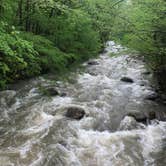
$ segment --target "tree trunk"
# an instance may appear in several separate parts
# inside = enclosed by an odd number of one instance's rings
[[[18,4],[18,10],[19,24],[20,26],[23,25],[23,0],[20,0]]]
[[[3,0],[0,0],[0,18],[4,17],[3,16],[4,9],[3,8]]]
[[[26,4],[25,9],[26,15],[25,26],[25,30],[28,31],[30,30],[30,0],[26,0]]]

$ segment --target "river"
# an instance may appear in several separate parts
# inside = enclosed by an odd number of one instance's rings
[[[70,75],[70,81],[56,81],[48,77],[40,77],[30,80],[20,82],[12,87],[14,89],[0,92],[0,166],[166,166],[166,122],[164,121],[166,117],[166,106],[153,100],[155,94],[153,86],[153,77],[151,73],[147,72],[146,66],[142,59],[131,55],[124,48],[111,41],[107,43],[106,52],[102,54],[97,58],[81,65],[85,68],[83,72],[77,71]],[[85,115],[78,120],[71,117],[66,117],[66,112],[69,108],[84,111]],[[47,87],[55,88],[62,94],[50,97],[41,93],[42,87]],[[130,80],[124,80],[121,78],[130,78]],[[137,117],[130,116],[133,114]],[[114,56],[110,56],[111,52]]]

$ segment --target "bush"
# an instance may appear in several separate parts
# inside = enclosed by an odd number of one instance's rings
[[[16,80],[25,77],[31,77],[35,75],[40,73],[40,67],[38,63],[37,62],[37,55],[38,53],[34,50],[33,45],[33,44],[27,41],[22,39],[19,35],[19,32],[15,30],[15,27],[11,27],[11,28],[6,24],[2,22],[0,25],[0,44],[1,42],[0,49],[0,81],[1,79],[0,87],[4,87],[5,84]]]
[[[56,22],[54,21],[50,22],[50,24],[54,24],[49,26],[51,27],[55,26],[54,27],[55,30],[51,33],[54,33],[49,37],[55,44],[59,49],[67,53],[77,54],[76,55],[80,57],[78,58],[86,59],[93,56],[97,54],[100,49],[101,45],[100,44],[99,34],[93,30],[92,21],[89,16],[89,15],[82,11],[77,9],[76,9],[71,12],[67,12],[67,13],[56,18]]]
[[[53,42],[42,36],[31,34],[33,33],[21,33],[22,37],[27,40],[33,42],[34,46],[34,48],[38,53],[37,58],[38,56],[38,63],[40,64],[42,71],[42,73],[45,73],[51,71],[62,71],[64,70],[74,63],[75,63],[81,60],[80,59],[79,56],[76,55],[71,53],[65,53],[61,51],[56,47],[54,46]]]

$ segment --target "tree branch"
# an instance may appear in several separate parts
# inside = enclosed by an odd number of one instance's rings
[[[120,0],[118,1],[111,6],[111,8],[113,8],[120,3],[126,0]]]

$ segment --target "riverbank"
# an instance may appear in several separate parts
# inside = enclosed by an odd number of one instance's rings
[[[85,35],[87,42],[77,41],[73,41],[74,45],[68,46],[67,44],[66,48],[61,49],[51,40],[47,37],[43,35],[38,35],[29,32],[17,31],[13,25],[12,27],[6,23],[0,21],[0,41],[2,44],[0,47],[0,55],[1,53],[0,62],[0,89],[3,89],[7,88],[7,85],[13,83],[17,82],[17,81],[35,77],[47,73],[57,73],[55,74],[66,72],[73,66],[82,63],[87,60],[96,56],[101,48],[101,42],[98,35],[94,33],[97,37],[92,37]],[[93,32],[93,31],[89,26],[89,30]],[[58,43],[61,45],[63,43]]]

